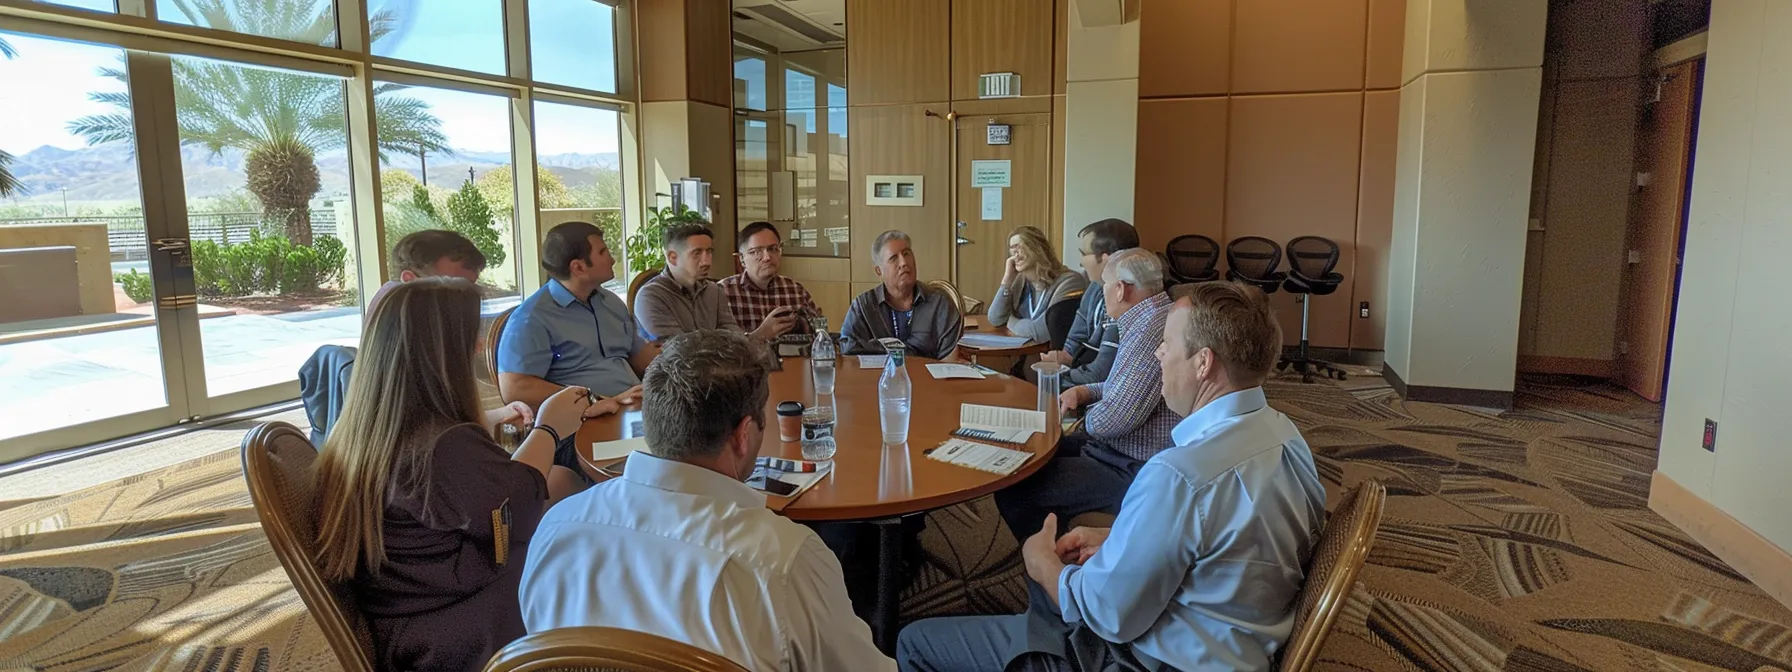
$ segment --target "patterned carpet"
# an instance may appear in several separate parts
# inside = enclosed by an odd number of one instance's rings
[[[1774,602],[1646,508],[1659,409],[1610,385],[1560,378],[1529,378],[1521,384],[1517,410],[1505,412],[1402,402],[1376,377],[1361,374],[1341,385],[1272,381],[1271,403],[1296,419],[1318,454],[1322,475],[1333,492],[1366,479],[1380,479],[1390,489],[1386,517],[1369,565],[1318,665],[1321,670],[1497,670],[1548,672],[1590,670],[1792,672],[1792,612]],[[0,508],[0,670],[334,670],[337,666],[264,542],[242,484],[237,453],[227,451],[61,496]],[[987,499],[930,514],[919,567],[904,600],[904,616],[1016,612],[1024,601],[1016,547]]]

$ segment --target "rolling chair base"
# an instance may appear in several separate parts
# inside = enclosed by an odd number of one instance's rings
[[[1302,375],[1303,383],[1312,383],[1315,375],[1323,375],[1340,381],[1349,379],[1347,372],[1333,363],[1321,360],[1314,359],[1303,354],[1282,355],[1278,362],[1276,370],[1280,373],[1292,370],[1298,372]]]

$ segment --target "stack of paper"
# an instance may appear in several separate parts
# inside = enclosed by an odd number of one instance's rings
[[[994,334],[975,333],[977,334],[966,334],[961,337],[959,343],[968,347],[983,349],[995,349],[1014,348],[1022,346],[1030,342],[1026,337],[1018,336],[1006,336]]]
[[[976,368],[970,365],[950,363],[927,363],[926,367],[934,379],[962,378],[967,379],[983,379],[985,375]]]
[[[649,448],[645,439],[637,437],[624,440],[595,442],[592,447],[592,462],[599,463],[624,458],[637,451],[645,451]]]
[[[861,369],[881,369],[885,367],[889,355],[858,355],[858,361]]]
[[[1012,473],[1027,462],[1032,457],[1032,453],[1009,449],[957,439],[950,439],[938,447],[927,452],[928,458],[992,473],[1007,475]]]
[[[1046,428],[1046,414],[1036,410],[968,404],[961,404],[961,428],[956,434],[973,438],[1016,444],[1024,443],[1035,433],[1043,433]]]
[[[793,487],[789,494],[780,496],[790,500],[796,499],[831,473],[833,463],[821,463],[819,471],[803,473],[773,470],[763,466],[756,466],[746,483],[751,487],[769,494],[774,494],[766,485],[767,479],[778,481]]]

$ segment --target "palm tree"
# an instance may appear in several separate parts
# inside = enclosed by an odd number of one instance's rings
[[[10,171],[10,166],[14,160],[14,156],[4,150],[0,150],[0,197],[15,195],[23,192],[23,186]],[[14,49],[5,39],[0,39],[0,56],[10,60],[17,54]]]
[[[264,216],[280,222],[293,244],[308,246],[312,240],[309,201],[321,189],[315,154],[345,146],[345,90],[339,79],[189,58],[173,59],[176,109],[182,144],[200,146],[217,155],[230,148],[245,152],[246,187],[263,206]],[[172,4],[194,25],[316,44],[334,44],[336,20],[328,2],[320,8],[288,0],[172,0]],[[382,83],[374,88],[378,148],[382,161],[388,152],[414,152],[420,147],[439,153],[450,153],[439,120],[422,100],[396,94],[405,87]],[[89,98],[118,108],[116,113],[86,116],[70,123],[70,130],[92,145],[132,138],[133,129],[128,94],[95,92]],[[372,39],[377,41],[390,34],[396,21],[390,12],[381,12],[370,18]],[[122,68],[103,68],[101,74],[125,82],[127,74]]]

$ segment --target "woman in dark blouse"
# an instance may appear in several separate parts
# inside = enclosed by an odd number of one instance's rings
[[[507,455],[495,441],[480,407],[474,360],[480,325],[478,289],[461,279],[429,278],[401,284],[375,305],[366,325],[342,414],[317,459],[318,558],[327,579],[351,584],[370,623],[380,670],[479,670],[500,647],[524,634],[517,597],[521,566],[533,531],[550,502],[576,491],[577,475],[553,464],[558,437],[572,437],[584,418],[618,410],[614,400],[592,404],[585,388],[567,388],[547,399],[515,455]]]

